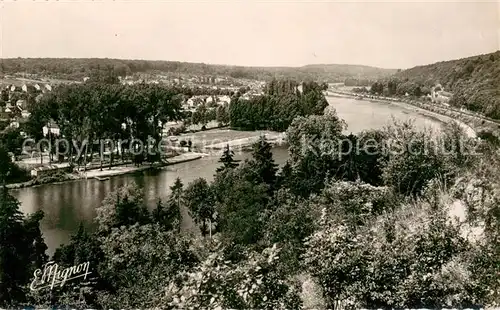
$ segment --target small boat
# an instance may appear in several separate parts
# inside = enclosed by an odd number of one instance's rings
[[[100,177],[96,176],[95,179],[99,181],[105,181],[111,179],[108,177]]]

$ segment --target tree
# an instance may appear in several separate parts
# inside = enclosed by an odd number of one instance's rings
[[[366,131],[355,135],[342,135],[339,155],[333,162],[336,163],[336,170],[332,171],[331,176],[335,178],[350,181],[355,181],[359,180],[374,185],[382,185],[382,162],[385,157],[384,148],[385,139],[383,133],[379,131]]]
[[[7,149],[5,148],[3,144],[0,143],[0,162],[2,163],[0,166],[0,184],[1,186],[5,186],[12,169],[12,165],[11,158],[9,154]]]
[[[279,268],[289,274],[294,274],[302,269],[301,262],[301,257],[304,252],[304,240],[312,234],[315,230],[320,213],[317,203],[301,199],[292,194],[286,189],[280,189],[275,193],[274,200],[275,209],[269,211],[269,216],[265,226],[265,240],[270,244],[276,243],[280,245],[280,253]]]
[[[47,307],[62,304],[73,307],[90,307],[97,304],[97,295],[99,291],[106,288],[107,284],[99,273],[99,265],[103,262],[104,254],[101,248],[101,244],[96,235],[88,232],[84,226],[81,222],[77,233],[71,236],[69,243],[61,246],[57,248],[52,259],[61,267],[67,268],[88,262],[90,267],[91,273],[86,280],[75,282],[69,281],[62,287],[55,286],[49,293],[45,291],[31,293],[31,297],[37,305],[43,305]]]
[[[7,192],[6,187],[0,187],[0,238],[1,242],[0,253],[0,306],[6,308],[15,307],[26,302],[27,285],[36,269],[41,268],[48,259],[44,251],[48,248],[45,244],[39,228],[40,222],[43,217],[43,212],[39,211],[33,214],[28,217],[24,217],[19,210],[19,202]]]
[[[202,178],[198,178],[189,184],[184,193],[184,199],[185,203],[196,223],[201,226],[201,232],[203,236],[206,236],[211,228],[211,224],[214,218],[215,208],[211,189],[206,180]]]
[[[374,82],[376,83],[373,83],[370,89],[370,92],[373,94],[377,94],[379,95],[383,93],[384,88],[384,84],[383,84],[379,82]]]
[[[229,106],[226,102],[226,104],[218,106],[216,112],[216,120],[220,126],[226,125],[230,123],[229,112]]]
[[[274,161],[272,151],[271,153],[272,147],[270,143],[269,143],[264,135],[261,135],[258,141],[253,145],[252,158],[250,162],[251,169],[254,170],[259,180],[259,182],[263,182],[269,185],[271,189],[275,186],[277,175],[277,165]]]
[[[195,112],[193,113],[191,121],[192,124],[200,124],[205,125],[208,123],[209,119],[209,112],[205,104],[206,103],[201,103],[197,108]]]
[[[193,241],[171,231],[166,231],[156,224],[136,225],[127,227],[113,228],[110,234],[100,240],[102,249],[104,253],[104,257],[99,269],[99,274],[109,283],[110,288],[98,294],[97,308],[103,308],[108,309],[120,307],[131,308],[154,308],[156,304],[165,294],[164,288],[170,284],[177,273],[185,271],[191,268],[198,262],[197,253],[193,251],[194,247]]]
[[[173,186],[170,187],[171,193],[165,205],[160,201],[158,203],[156,209],[152,212],[153,221],[160,224],[160,226],[168,230],[180,231],[181,215],[180,210],[182,206],[181,200],[182,200],[183,189],[183,185],[179,178],[177,178]]]
[[[242,97],[236,96],[232,98],[229,110],[230,118],[232,127],[248,130],[268,129],[278,131],[285,131],[296,116],[321,115],[328,104],[324,95],[322,86],[315,82],[306,82],[302,83],[302,91],[299,91],[299,84],[292,80],[272,80],[267,84],[263,95],[245,99]]]
[[[134,184],[131,184],[120,188],[114,192],[110,193],[104,200],[101,206],[97,208],[97,215],[95,220],[98,226],[98,231],[103,234],[109,233],[112,228],[117,228],[123,226],[129,226],[137,223],[142,224],[146,224],[151,222],[151,217],[143,200],[142,190]]]
[[[250,245],[255,243],[262,238],[263,232],[263,211],[266,209],[270,199],[268,186],[264,183],[256,183],[253,181],[255,176],[252,169],[248,166],[247,162],[235,169],[228,169],[217,174],[213,183],[212,188],[216,203],[217,219],[217,231],[223,235],[222,237],[228,244],[245,245]],[[236,252],[240,248],[235,248]]]
[[[233,159],[234,153],[231,149],[230,150],[229,144],[227,144],[221,157],[218,162],[223,164],[224,165],[216,169],[217,174],[218,173],[226,169],[233,169],[237,167],[238,167],[238,162],[240,162]]]
[[[23,143],[23,139],[20,134],[20,130],[16,128],[8,128],[2,132],[0,132],[0,143],[2,143],[7,149],[9,151],[13,153],[18,155],[21,154],[22,150]]]
[[[395,79],[391,79],[388,83],[387,86],[388,90],[388,94],[391,96],[396,95],[397,91],[397,88],[399,81]]]
[[[361,308],[425,308],[476,307],[479,296],[471,283],[470,274],[466,271],[468,263],[467,252],[468,244],[460,234],[458,225],[449,221],[442,208],[437,210],[428,205],[422,203],[402,208],[392,214],[382,214],[356,229],[352,229],[336,221],[323,218],[320,222],[321,228],[306,241],[307,250],[303,260],[308,271],[318,278],[330,308],[344,307]]]
[[[210,255],[191,271],[181,273],[178,277],[178,281],[172,281],[166,290],[167,294],[161,304],[167,304],[172,307],[181,309],[188,308],[233,309],[300,309],[302,304],[299,297],[297,285],[287,279],[287,274],[278,270],[279,249],[275,246],[264,249],[261,253],[257,252],[249,253],[248,258],[238,263],[230,263],[225,259],[223,249],[219,249]]]
[[[422,91],[420,86],[416,86],[413,92],[413,95],[418,98],[422,95]]]
[[[454,172],[447,159],[433,137],[431,131],[421,131],[416,129],[411,122],[400,123],[395,121],[394,124],[385,129],[386,141],[392,142],[386,146],[387,148],[388,156],[384,158],[383,167],[383,179],[386,185],[393,187],[396,191],[404,195],[419,195],[423,190],[430,180],[437,178],[446,182],[452,179]]]
[[[338,168],[339,146],[342,131],[345,127],[345,123],[339,119],[334,111],[321,116],[297,117],[288,129],[286,133],[290,156],[289,160],[292,173],[288,178],[288,182],[284,185],[291,189],[294,194],[306,197],[313,193],[316,193],[323,188],[325,178],[334,174]]]

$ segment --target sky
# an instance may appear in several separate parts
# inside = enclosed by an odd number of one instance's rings
[[[421,0],[417,2],[333,1],[254,1],[234,0],[230,1],[106,0],[97,1],[80,0],[76,1],[4,0],[0,2],[0,58],[29,57],[113,58],[181,61],[250,66],[300,66],[308,64],[356,64],[403,69],[430,63],[492,52],[500,49],[500,1],[455,2],[449,1],[433,2]]]

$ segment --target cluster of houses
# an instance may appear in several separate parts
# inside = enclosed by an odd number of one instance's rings
[[[203,104],[215,106],[220,106],[225,104],[229,104],[231,101],[231,97],[227,95],[199,95],[197,96],[193,96],[186,101],[183,106],[185,110],[194,112],[199,105]],[[248,100],[255,97],[259,96],[263,94],[262,90],[254,89],[247,92],[240,97],[242,99]]]
[[[28,104],[28,98],[31,98],[32,100],[39,101],[43,94],[52,90],[52,86],[49,84],[22,84],[21,86],[12,84],[0,86],[0,98],[2,102],[0,106],[0,121],[4,122],[8,122],[10,126],[18,128],[22,122],[26,122],[30,115]]]
[[[181,74],[164,75],[160,74],[152,74],[142,73],[123,77],[119,77],[120,81],[123,85],[132,85],[140,83],[161,84],[174,85],[182,87],[194,87],[198,86],[209,87],[213,89],[223,89],[233,91],[237,91],[240,87],[244,87],[248,86],[252,89],[262,88],[265,84],[264,82],[220,76],[217,77],[213,76],[204,76]],[[87,76],[84,81],[88,80]]]
[[[230,96],[224,95],[217,95],[213,96],[205,95],[201,95],[197,96],[193,96],[187,100],[184,104],[184,109],[190,111],[195,111],[198,106],[202,104],[213,105],[218,105],[216,106],[227,104],[229,104],[231,100]]]

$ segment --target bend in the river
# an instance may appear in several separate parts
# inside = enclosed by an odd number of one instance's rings
[[[80,221],[90,228],[96,213],[96,207],[100,205],[105,196],[119,187],[131,182],[135,182],[144,189],[145,200],[152,208],[158,199],[165,200],[168,194],[169,188],[178,176],[185,185],[199,177],[205,178],[209,181],[213,180],[215,169],[219,167],[218,156],[211,155],[198,160],[174,165],[160,171],[117,176],[105,181],[100,181],[93,179],[81,180],[59,184],[49,184],[35,187],[12,190],[12,194],[21,202],[21,210],[25,213],[31,213],[38,210],[43,210],[46,214],[40,226],[51,255],[59,245],[68,242],[70,235],[77,231]],[[331,108],[335,108],[339,116],[348,123],[348,132],[356,133],[368,129],[379,129],[391,122],[392,117],[400,120],[415,119],[415,126],[436,128],[440,127],[440,121],[425,116],[418,112],[401,106],[385,103],[375,103],[347,98],[327,97]],[[273,149],[275,161],[279,164],[283,164],[288,156],[286,148],[278,147]],[[226,139],[237,139],[250,134],[227,130],[223,130],[218,133],[224,133]],[[189,229],[193,226],[188,216],[183,216],[183,229]],[[247,159],[251,154],[239,152],[235,159]],[[255,137],[261,132],[254,132]]]

